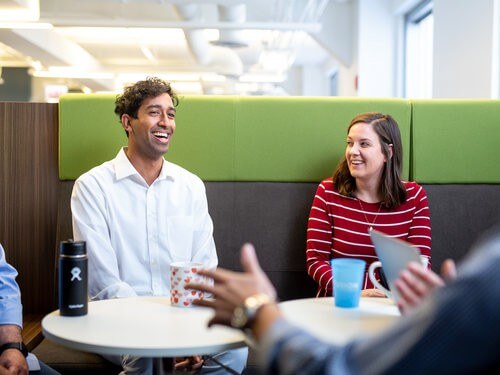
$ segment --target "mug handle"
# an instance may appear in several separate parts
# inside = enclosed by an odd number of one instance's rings
[[[374,286],[382,291],[388,298],[392,298],[392,293],[387,289],[383,286],[380,283],[375,277],[375,269],[381,267],[382,267],[382,265],[380,261],[376,261],[372,263],[371,263],[368,270],[368,275],[371,281],[374,285]]]

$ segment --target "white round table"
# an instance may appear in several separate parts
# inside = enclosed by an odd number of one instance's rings
[[[238,330],[219,326],[207,327],[207,323],[213,314],[211,309],[200,307],[183,308],[171,306],[168,297],[138,297],[105,300],[89,302],[88,315],[77,317],[60,316],[58,309],[44,317],[42,321],[42,332],[49,340],[79,350],[108,355],[117,355],[128,354],[146,357],[171,357],[210,354],[245,346],[244,335]]]
[[[399,310],[392,300],[385,298],[361,298],[359,307],[355,308],[340,308],[334,306],[334,301],[332,297],[324,297],[286,301],[279,304],[280,309],[289,321],[328,342],[339,344],[343,344],[352,339],[365,335],[373,334],[383,330],[397,320],[400,316]]]

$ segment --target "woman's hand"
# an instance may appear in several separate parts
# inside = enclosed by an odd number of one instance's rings
[[[374,289],[365,289],[361,291],[361,297],[371,297],[380,298],[384,298],[387,296],[382,291],[376,288],[372,288]]]

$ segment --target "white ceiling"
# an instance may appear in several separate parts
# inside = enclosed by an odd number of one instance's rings
[[[34,76],[57,78],[74,86],[82,85],[94,91],[120,90],[123,85],[149,75],[158,75],[173,81],[182,93],[212,93],[227,94],[242,93],[287,94],[283,87],[290,66],[322,65],[334,56],[316,41],[322,29],[321,17],[330,2],[326,0],[83,0],[0,0],[0,66],[30,66]],[[236,48],[215,45],[219,39],[245,45]],[[31,22],[21,27],[5,23],[22,20]],[[346,1],[329,1],[341,4]]]

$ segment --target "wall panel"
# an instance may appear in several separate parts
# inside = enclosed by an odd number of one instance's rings
[[[58,117],[57,104],[39,103],[24,103],[9,102],[0,104],[0,240],[5,250],[8,261],[17,268],[19,275],[17,280],[21,288],[24,311],[30,313],[46,313],[55,307],[55,290],[54,269],[56,242],[57,199],[59,182],[57,165],[58,135]]]

